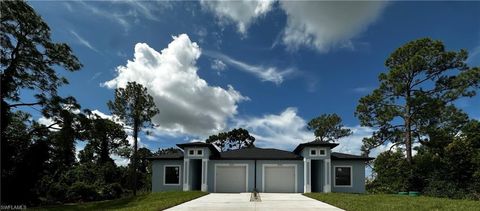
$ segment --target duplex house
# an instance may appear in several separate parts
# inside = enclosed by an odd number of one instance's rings
[[[262,192],[296,193],[319,192],[350,192],[361,193],[365,191],[365,162],[374,158],[334,152],[331,150],[339,144],[317,141],[311,142],[299,144],[293,151],[287,151],[270,148],[259,148],[255,147],[221,152],[212,144],[200,142],[185,143],[176,145],[183,150],[178,153],[161,155],[150,158],[152,162],[152,192],[171,190],[199,190],[209,192],[223,192],[228,193],[257,191]]]

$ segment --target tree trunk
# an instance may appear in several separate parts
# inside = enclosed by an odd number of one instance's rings
[[[405,137],[406,155],[408,163],[412,164],[412,145],[411,128],[411,122],[410,117],[407,117],[405,121],[405,125],[406,129],[405,133]]]
[[[137,149],[138,148],[137,141],[139,127],[138,124],[138,120],[135,119],[134,122],[133,134],[134,138],[134,143],[133,162],[133,195],[136,196],[137,188]]]
[[[411,126],[411,117],[410,98],[410,91],[408,91],[406,96],[405,115],[404,119],[405,127],[405,141],[404,139],[406,150],[406,154],[407,162],[410,164],[412,164],[412,145]]]

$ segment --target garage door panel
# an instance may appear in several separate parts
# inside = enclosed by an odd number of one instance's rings
[[[247,171],[246,166],[216,166],[215,175],[215,192],[222,192],[231,193],[242,192],[246,192],[246,183]]]
[[[265,166],[264,184],[264,192],[287,193],[296,192],[295,187],[296,180],[295,171],[295,166]]]

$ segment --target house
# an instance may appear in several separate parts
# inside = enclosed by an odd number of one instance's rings
[[[350,192],[361,193],[365,191],[365,162],[374,158],[334,152],[331,150],[339,144],[317,141],[299,144],[293,151],[286,151],[277,149],[252,147],[223,152],[219,152],[214,145],[201,142],[186,143],[177,145],[183,152],[161,155],[150,158],[152,162],[152,192],[172,190],[199,190],[209,192],[251,192],[255,189],[260,192],[306,193],[311,192]]]

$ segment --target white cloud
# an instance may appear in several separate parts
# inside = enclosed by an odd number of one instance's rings
[[[311,141],[315,138],[312,131],[307,131],[307,121],[298,115],[297,109],[293,107],[287,108],[279,114],[268,114],[261,117],[240,118],[236,120],[235,127],[241,127],[247,129],[256,139],[255,144],[259,147],[277,148],[287,150],[293,150],[298,144]],[[352,127],[346,127],[352,130],[353,134],[338,141],[339,145],[332,150],[338,152],[359,155],[361,154],[362,138],[371,136],[374,131],[374,129],[368,127],[354,126]],[[371,151],[370,156],[376,157],[380,153],[384,151],[389,150],[392,144],[386,144],[388,145],[381,146]]]
[[[245,35],[250,24],[255,21],[256,18],[264,16],[272,7],[274,0],[260,0],[256,1],[248,0],[226,1],[214,1],[202,0],[201,3],[202,7],[214,12],[221,25],[231,22],[236,23],[238,32],[239,32]]]
[[[366,94],[370,93],[373,89],[372,87],[357,87],[352,90],[352,91],[359,94]]]
[[[272,47],[276,46],[280,41],[287,46],[288,49],[295,50],[301,47],[309,47],[317,50],[321,52],[326,52],[333,47],[354,49],[356,45],[350,40],[363,31],[378,18],[385,7],[387,2],[377,1],[279,1],[280,8],[287,14],[287,22],[282,35],[275,40]],[[202,6],[210,10],[216,15],[222,25],[233,22],[237,25],[238,30],[242,35],[246,35],[248,26],[257,19],[265,15],[272,10],[275,1],[252,1],[244,0],[242,1],[202,1]]]
[[[227,67],[227,65],[222,61],[218,59],[213,59],[215,60],[212,60],[211,64],[211,68],[218,71],[219,72],[225,70]]]
[[[280,5],[287,15],[287,24],[283,36],[283,43],[287,45],[290,49],[295,49],[301,46],[312,47],[322,52],[326,52],[332,47],[337,47],[352,48],[353,46],[351,39],[366,29],[368,25],[375,21],[383,10],[386,4],[385,2],[377,1],[355,1],[351,2],[337,1],[281,1]]]
[[[472,66],[479,65],[480,63],[480,45],[478,45],[470,51],[469,57],[467,58],[466,63],[467,63]]]
[[[293,68],[288,68],[282,70],[276,67],[267,67],[260,65],[252,65],[232,58],[220,53],[216,52],[211,52],[207,52],[207,56],[211,56],[211,57],[219,59],[228,64],[233,66],[242,71],[244,71],[254,75],[259,78],[263,81],[267,81],[272,82],[278,85],[282,83],[287,75],[291,74],[296,70]]]
[[[44,117],[45,116],[42,116],[36,121],[40,124],[48,127],[49,126],[53,125],[55,123],[53,119]],[[55,131],[57,130],[56,127],[52,127],[54,128],[49,128],[50,131]]]
[[[70,30],[71,34],[76,38],[79,43],[92,50],[96,52],[99,52],[96,48],[91,45],[90,42],[89,42],[82,37],[73,30]]]
[[[371,128],[367,127],[357,126],[353,126],[355,127],[345,127],[349,129],[354,133],[352,135],[343,138],[338,141],[339,145],[335,148],[334,147],[333,151],[351,154],[360,155],[361,153],[362,140],[366,137],[370,137],[375,130]],[[371,156],[377,152],[376,150],[373,150],[371,154],[368,156]]]
[[[255,144],[260,147],[276,148],[288,150],[292,150],[299,144],[303,142],[312,141],[314,138],[314,134],[306,129],[306,122],[304,119],[297,115],[297,108],[289,107],[279,114],[270,114],[259,117],[240,119],[236,119],[236,127],[241,127],[247,129],[256,139]]]
[[[130,24],[127,20],[127,15],[128,15],[132,14],[127,12],[122,14],[117,12],[104,10],[89,3],[87,3],[83,1],[76,1],[76,3],[80,4],[83,8],[90,12],[91,14],[106,18],[107,19],[113,22],[116,22],[127,30],[130,26]]]
[[[135,46],[135,51],[133,60],[129,60],[125,66],[119,66],[116,70],[118,74],[115,78],[103,84],[111,89],[125,86],[130,81],[135,81],[143,85],[148,88],[149,92],[153,97],[160,113],[153,118],[153,122],[160,126],[156,128],[162,132],[198,136],[206,136],[224,128],[226,125],[226,121],[237,113],[237,105],[240,101],[248,99],[242,95],[231,86],[226,89],[214,86],[209,86],[207,82],[198,76],[197,71],[196,62],[201,54],[201,50],[197,43],[191,41],[187,34],[182,34],[177,37],[173,37],[173,41],[168,46],[159,53],[144,43],[137,43]]]

